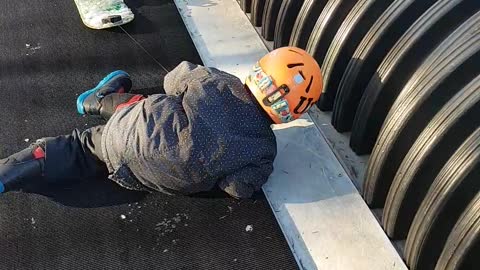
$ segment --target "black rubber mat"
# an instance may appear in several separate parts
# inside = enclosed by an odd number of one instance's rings
[[[283,0],[276,23],[274,41],[274,48],[277,48],[287,46],[289,43],[291,35],[296,19],[301,8],[305,0]]]
[[[106,179],[86,179],[81,182],[50,186],[25,193],[9,193],[0,196],[0,244],[0,269],[299,269],[263,195],[258,193],[254,199],[242,201],[233,200],[217,192],[188,197],[172,197],[160,194],[148,194],[126,191]],[[18,0],[0,2],[0,97],[0,156],[4,157],[25,147],[36,138],[66,134],[76,127],[82,129],[101,123],[98,119],[80,117],[76,112],[75,100],[79,93],[96,85],[101,78],[113,70],[122,69],[130,73],[137,92],[160,93],[164,72],[157,62],[171,69],[181,61],[201,62],[172,0],[147,1],[126,1],[136,14],[135,20],[124,28],[153,56],[154,60],[120,29],[90,30],[82,24],[73,1],[51,0],[28,1]],[[246,232],[248,224],[253,230]]]
[[[480,126],[480,81],[480,75],[461,90],[438,112],[419,136],[406,155],[397,171],[389,191],[383,213],[383,225],[387,233],[391,238],[402,239],[406,238],[408,231],[418,209],[426,195],[432,183],[444,165],[465,140]],[[420,94],[417,98],[425,98]]]
[[[323,9],[316,22],[307,44],[306,49],[317,61],[319,63],[323,63],[324,58],[332,41],[344,20],[356,2],[351,0],[330,0]]]
[[[475,270],[480,268],[479,258],[480,250],[480,230],[477,229],[480,227],[480,193],[479,193],[467,208],[455,226],[447,241],[444,249],[437,263],[438,270]]]
[[[342,77],[356,49],[365,35],[376,21],[394,0],[373,1],[365,0],[358,0],[350,11],[341,25],[329,47],[321,66],[323,74],[324,86],[322,96],[317,104],[320,109],[324,111],[328,111],[332,110],[335,97]]]
[[[452,232],[453,227],[474,197],[480,190],[480,183],[477,178],[480,174],[480,128],[478,128],[458,149],[451,157],[433,183],[414,220],[408,235],[405,247],[405,254],[406,260],[411,269],[427,269],[426,266],[433,264],[440,255],[441,250],[444,246],[448,236]],[[471,269],[479,269],[480,260],[477,259],[477,268]]]
[[[262,25],[263,12],[265,7],[266,0],[252,0],[251,9],[251,17],[250,19],[253,26],[257,27],[261,27]]]
[[[402,161],[420,133],[425,129],[432,118],[453,95],[476,77],[479,72],[476,64],[480,59],[480,36],[475,26],[480,20],[480,11],[463,24],[432,52],[410,79],[399,95],[385,121],[380,132],[379,138],[372,152],[365,174],[365,179],[363,192],[365,200],[373,207],[382,206],[393,179]]]
[[[354,119],[350,141],[351,148],[359,155],[367,154],[371,152],[376,141],[381,127],[399,92],[432,50],[439,44],[459,25],[467,19],[480,8],[478,0],[440,0],[427,11],[413,24],[388,53],[372,77],[362,96]]]
[[[376,22],[365,36],[356,50],[351,59],[342,78],[336,95],[332,117],[332,123],[336,130],[340,132],[350,131],[358,105],[363,93],[371,78],[375,76],[375,72],[384,58],[398,40],[417,19],[438,0],[425,0],[421,1],[409,0],[395,0]]]
[[[327,0],[305,0],[300,10],[293,28],[289,44],[291,46],[300,47],[298,48],[306,49],[307,44],[313,29],[317,20],[323,9],[327,3]]]
[[[265,5],[264,12],[262,20],[262,36],[268,41],[272,41],[274,38],[276,24],[282,2],[282,0],[267,0]]]

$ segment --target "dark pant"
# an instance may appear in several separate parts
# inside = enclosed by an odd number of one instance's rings
[[[71,179],[82,179],[95,177],[108,174],[108,171],[103,157],[101,143],[102,134],[104,126],[100,125],[83,131],[76,129],[69,135],[63,135],[55,137],[44,138],[39,141],[45,141],[45,160],[44,175],[47,181],[58,181],[66,178]],[[116,94],[114,93],[103,98],[101,102],[106,115],[103,115],[104,119],[108,121],[109,117],[114,113],[118,105],[124,104],[129,100],[138,95],[130,94]]]
[[[97,126],[87,129],[82,132],[76,129],[69,135],[65,135],[54,137],[49,137],[41,139],[44,143],[45,152],[44,175],[46,180],[54,182],[67,178],[70,179],[80,179],[91,178],[102,175],[108,174],[107,168],[103,160],[101,145],[101,139],[104,126]]]

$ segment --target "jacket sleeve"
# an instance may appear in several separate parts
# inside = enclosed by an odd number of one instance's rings
[[[250,198],[253,194],[255,192],[261,189],[261,188],[267,181],[270,175],[273,171],[273,162],[269,161],[265,161],[259,166],[253,165],[249,165],[240,169],[229,175],[223,178],[218,184],[220,188],[231,196],[239,199],[244,198]]]
[[[186,82],[190,75],[192,70],[193,70],[199,66],[187,61],[182,61],[177,67],[167,74],[164,78],[164,89],[167,95],[178,96],[184,94],[188,87]]]

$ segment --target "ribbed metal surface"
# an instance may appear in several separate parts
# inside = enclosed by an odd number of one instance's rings
[[[283,0],[276,23],[274,38],[274,48],[277,48],[289,45],[291,35],[293,30],[296,19],[301,8],[303,6],[304,0]]]
[[[479,3],[474,0],[440,0],[427,11],[413,24],[388,53],[371,79],[360,101],[354,120],[350,145],[355,152],[360,155],[367,154],[371,152],[376,141],[381,127],[389,111],[400,91],[418,68],[435,47],[446,39],[455,28],[466,20],[480,8]]]
[[[336,98],[335,99],[332,117],[332,125],[340,132],[350,131],[360,99],[372,77],[377,76],[376,71],[379,66],[389,51],[399,39],[418,18],[438,0],[425,0],[421,1],[409,0],[395,0],[380,17],[365,36],[354,53],[341,80]]]
[[[268,41],[272,41],[274,37],[275,31],[276,23],[283,0],[267,0],[264,10],[262,21],[262,36]]]
[[[480,192],[480,185],[478,178],[480,171],[480,128],[477,129],[457,150],[450,158],[432,184],[416,215],[408,234],[405,249],[405,257],[411,269],[425,269],[427,264],[435,264],[436,258],[438,258],[454,225],[460,217],[474,196]]]
[[[305,49],[310,36],[318,17],[327,3],[327,0],[305,0],[300,10],[295,23],[291,36],[290,40],[289,45],[294,46]]]
[[[429,188],[441,169],[449,158],[475,129],[480,126],[480,82],[480,78],[476,78],[472,83],[462,89],[445,104],[424,129],[410,149],[397,171],[389,191],[383,213],[383,225],[388,234],[394,238],[406,238],[409,229],[412,221]],[[422,94],[429,94],[432,103],[437,101],[436,93],[419,93],[419,100]]]
[[[474,26],[480,22],[480,13],[476,13],[468,21],[463,24],[448,38],[434,50],[412,76],[400,93],[390,111],[381,130],[379,137],[370,157],[366,172],[363,192],[365,200],[371,205],[383,205],[389,188],[400,164],[416,138],[442,106],[454,95],[456,90],[471,81],[476,75],[476,66],[475,62],[478,58],[478,53],[480,49],[480,30]]]
[[[318,104],[319,108],[324,111],[330,111],[333,107],[334,100],[343,74],[355,51],[364,36],[375,22],[394,0],[381,0],[376,1],[364,0],[359,0],[348,14],[335,36],[331,44],[321,65],[324,82],[324,86],[322,95]]]
[[[251,20],[252,24],[256,27],[258,27],[262,26],[262,22],[263,14],[265,7],[266,0],[252,0],[251,7]]]
[[[436,265],[435,270],[462,270],[479,269],[480,264],[478,256],[480,253],[480,193],[477,193],[476,197],[475,197],[459,219],[456,225],[450,234],[442,253]]]
[[[322,63],[329,47],[338,29],[356,2],[351,0],[330,0],[323,9],[316,22],[308,41],[306,49],[319,63]]]
[[[250,13],[251,11],[251,4],[252,0],[240,0],[240,4],[242,8],[242,10],[246,13]]]

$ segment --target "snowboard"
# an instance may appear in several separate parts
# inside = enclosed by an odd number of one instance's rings
[[[109,28],[121,25],[128,23],[134,19],[134,15],[130,8],[125,4],[123,0],[74,0],[81,18],[84,24],[88,27],[92,29],[102,29]]]

